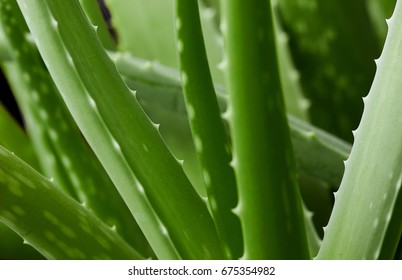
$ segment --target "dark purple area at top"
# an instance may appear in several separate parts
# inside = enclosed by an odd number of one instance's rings
[[[107,25],[108,29],[109,32],[116,44],[118,42],[118,38],[117,33],[112,24],[112,19],[111,14],[105,2],[105,0],[98,0],[98,4],[100,8],[104,19]]]

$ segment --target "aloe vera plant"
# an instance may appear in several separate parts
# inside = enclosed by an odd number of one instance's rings
[[[309,6],[302,1],[232,0],[210,1],[182,0],[150,1],[42,0],[0,0],[0,64],[23,116],[23,127],[15,121],[4,106],[0,106],[0,221],[25,240],[10,239],[17,249],[23,241],[48,259],[385,259],[400,258],[399,244],[402,232],[401,201],[402,155],[402,124],[398,110],[402,102],[399,92],[402,87],[398,74],[402,63],[402,4],[397,1],[392,18],[387,21],[389,28],[370,93],[364,100],[365,108],[352,145],[329,133],[337,132],[343,137],[359,115],[359,108],[348,107],[348,115],[339,110],[339,121],[327,121],[333,113],[320,103],[326,96],[316,90],[332,84],[324,79],[313,85],[311,71],[323,63],[337,61],[330,80],[344,89],[354,77],[337,56],[320,48],[315,57],[309,40],[328,31],[327,27],[345,29],[348,23],[324,17],[330,7],[324,4]],[[381,16],[391,3],[374,5],[358,0],[354,5],[360,25],[374,26],[365,37],[376,45],[362,55],[351,39],[352,29],[338,38],[327,38],[318,48],[335,40],[340,46],[348,46],[356,68],[371,74],[372,50],[383,44]],[[328,133],[310,123],[306,95],[312,99],[312,121],[328,129],[328,123],[335,123]],[[338,100],[335,107],[348,102],[348,98],[328,93],[327,100]],[[359,79],[350,92],[367,91],[367,83]],[[348,9],[345,1],[333,3],[336,12]],[[301,10],[311,13],[311,19],[302,23]],[[301,63],[312,56],[313,69]],[[0,227],[1,236],[13,236],[10,231]],[[336,191],[334,206],[331,200],[331,191]],[[112,18],[104,18],[98,4],[102,4],[103,13]],[[312,28],[300,30],[302,24]],[[15,258],[5,254],[0,258]]]

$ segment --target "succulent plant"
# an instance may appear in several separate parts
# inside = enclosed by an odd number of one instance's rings
[[[157,1],[79,0],[0,0],[0,64],[22,116],[22,123],[11,115],[10,106],[0,105],[0,216],[3,248],[0,258],[100,259],[401,259],[400,241],[402,230],[402,119],[400,115],[402,80],[398,77],[402,70],[402,4],[391,0],[320,3],[313,1],[222,0],[218,1],[174,0]],[[385,33],[384,21],[391,8],[395,8]],[[361,116],[360,124],[353,134],[353,146],[348,142]],[[384,44],[380,58],[373,60]]]

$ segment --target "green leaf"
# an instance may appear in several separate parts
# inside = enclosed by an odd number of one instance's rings
[[[197,0],[176,0],[176,21],[177,43],[181,72],[181,77],[188,115],[197,154],[201,167],[204,181],[208,195],[208,199],[210,207],[224,251],[230,259],[237,259],[241,257],[243,249],[243,241],[239,219],[232,211],[236,206],[237,202],[236,183],[234,172],[230,164],[232,156],[229,138],[226,132],[225,127],[220,115],[220,111],[210,72],[203,38]]]
[[[93,149],[106,169],[141,228],[159,258],[176,258],[180,257],[188,259],[214,259],[223,257],[216,231],[211,217],[205,205],[192,186],[185,175],[180,164],[173,156],[162,140],[157,130],[140,107],[131,91],[127,88],[117,72],[115,67],[100,45],[93,30],[86,20],[77,1],[49,1],[43,2],[20,0],[18,1],[44,60],[73,116]],[[52,14],[47,11],[46,2]]]
[[[389,30],[381,57],[376,61],[377,71],[370,93],[364,100],[365,108],[359,128],[354,132],[355,140],[349,159],[345,162],[345,173],[339,190],[335,195],[335,205],[329,223],[326,228],[322,246],[318,255],[318,259],[377,259],[381,256],[393,257],[402,232],[402,220],[400,216],[401,200],[398,196],[402,185],[402,119],[400,113],[400,107],[402,103],[402,96],[400,92],[402,85],[400,74],[402,70],[402,54],[401,50],[402,40],[402,3],[398,1],[393,16],[388,22]],[[385,240],[386,236],[393,238]]]
[[[295,68],[290,50],[288,37],[283,27],[280,22],[277,10],[277,5],[272,4],[273,6],[273,12],[274,24],[276,39],[276,47],[278,55],[278,65],[280,73],[281,86],[282,86],[286,110],[287,113],[294,116],[307,121],[309,120],[309,115],[308,110],[310,106],[310,102],[304,96],[300,79],[300,73]]]
[[[174,35],[174,26],[175,22],[174,9],[174,0],[152,1],[133,0],[129,1],[109,0],[107,3],[110,9],[112,16],[112,21],[119,35],[119,40],[118,51],[126,52],[146,60],[157,61],[165,65],[175,68],[179,65],[176,53],[176,45]],[[210,62],[210,67],[214,82],[223,83],[223,77],[222,72],[218,69],[218,65],[222,58],[222,49],[221,40],[214,21],[214,14],[212,10],[206,9],[200,3],[200,15],[207,52]]]
[[[37,162],[32,145],[29,139],[21,127],[13,117],[9,113],[0,102],[0,144],[10,150],[17,154],[20,158],[32,165],[37,167]]]
[[[183,98],[179,72],[174,69],[161,65],[157,63],[139,59],[128,54],[114,53],[112,56],[119,71],[130,88],[138,89],[137,98],[147,113],[153,121],[161,124],[160,128],[165,132],[164,136],[170,145],[170,138],[177,137],[176,145],[185,146],[186,141],[191,141],[189,127],[186,120],[187,114]],[[351,149],[351,145],[344,141],[296,117],[288,116],[293,147],[299,172],[303,172],[316,179],[324,181],[335,187],[339,186],[344,170],[343,161],[347,159]],[[219,85],[215,85],[219,106],[222,113],[227,109],[227,94]],[[174,142],[170,148],[175,149]]]
[[[120,238],[118,234],[75,201],[60,191],[49,181],[12,154],[0,146],[0,220],[24,238],[24,242],[32,246],[48,259],[141,259],[142,257]]]
[[[113,0],[107,0],[107,4],[111,12],[113,25],[116,27],[119,37],[118,50],[131,53],[139,57],[146,59],[159,61],[164,64],[174,67],[178,67],[178,63],[175,46],[174,35],[174,0],[154,1],[133,0],[129,1]]]
[[[3,28],[1,22],[0,23],[0,62],[8,60],[10,60],[12,57],[9,45],[6,42],[5,36],[3,30]]]
[[[99,5],[100,1],[96,0],[79,0],[83,8],[91,22],[95,26],[97,26],[97,34],[104,48],[110,50],[116,50],[116,43],[110,33],[107,23],[103,17],[102,12]]]
[[[251,0],[246,2],[238,0],[222,0],[222,33],[224,37],[227,56],[226,72],[229,95],[229,106],[227,115],[230,122],[234,154],[233,165],[238,183],[239,201],[236,211],[239,215],[242,225],[245,243],[245,253],[243,257],[247,259],[309,259],[300,193],[297,185],[295,164],[290,139],[289,129],[286,118],[277,62],[277,55],[274,37],[273,21],[270,1]]]
[[[24,115],[27,129],[36,149],[37,155],[40,160],[43,172],[48,178],[54,178],[55,183],[61,186],[63,190],[93,211],[105,222],[110,226],[116,226],[117,232],[147,256],[152,255],[145,239],[110,179],[97,159],[84,140],[61,98],[34,45],[28,40],[29,32],[16,2],[12,0],[0,0],[0,14],[8,41],[13,50],[14,60],[3,64],[15,95]]]
[[[387,31],[387,26],[385,20],[391,17],[393,10],[395,6],[396,0],[367,0],[367,4],[369,13],[371,17],[374,26],[380,39],[382,46],[386,37]]]
[[[324,1],[312,0],[308,1],[302,0],[282,0],[278,2],[282,21],[289,38],[291,49],[296,67],[300,71],[302,87],[306,96],[312,103],[309,111],[312,123],[323,129],[348,141],[352,140],[351,130],[357,128],[363,109],[363,104],[361,99],[369,90],[375,71],[375,66],[372,60],[378,56],[380,51],[378,41],[367,11],[366,0],[353,0]]]

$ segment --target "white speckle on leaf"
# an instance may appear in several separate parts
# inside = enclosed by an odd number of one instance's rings
[[[144,142],[143,147],[146,152],[149,152],[149,150],[146,144]]]
[[[39,109],[39,116],[43,119],[41,120],[47,121],[49,118],[48,113],[43,109]]]
[[[188,77],[186,73],[184,72],[182,72],[181,75],[181,79],[184,86],[187,85],[188,81]]]
[[[180,18],[177,18],[176,21],[176,27],[179,31],[181,29],[182,25]]]
[[[113,138],[112,139],[112,144],[115,150],[119,152],[119,153],[121,152],[121,148],[117,141]]]
[[[220,24],[220,29],[222,34],[226,34],[227,32],[227,23],[225,19],[223,17]]]
[[[33,35],[29,32],[25,32],[24,35],[25,40],[29,42],[31,44],[35,44],[35,41]]]
[[[212,211],[216,211],[218,206],[217,207],[217,203],[215,199],[216,198],[211,197],[210,199],[209,197],[209,203]]]
[[[16,182],[16,181],[8,185],[8,187],[9,191],[15,195],[16,196],[21,197],[23,196],[23,192],[21,187],[18,182]]]
[[[201,139],[196,135],[194,137],[194,141],[195,147],[197,152],[200,153],[203,151],[203,147]]]
[[[50,166],[54,167],[56,162],[56,159],[54,155],[52,154],[48,154],[46,157],[46,161],[48,166]]]
[[[237,168],[237,164],[238,166],[237,160],[235,155],[233,155],[233,157],[231,161],[230,160],[230,165],[235,171]]]
[[[58,27],[58,23],[56,19],[52,16],[51,15],[50,20],[51,25],[56,31]]]
[[[31,77],[28,73],[24,72],[22,75],[23,78],[25,82],[29,83],[31,81]]]
[[[43,213],[44,217],[50,222],[54,225],[59,226],[61,224],[58,218],[50,212],[46,210],[44,210]]]
[[[53,141],[57,141],[59,137],[58,138],[58,133],[54,130],[53,129],[49,129],[49,135],[50,137]]]
[[[32,99],[34,102],[38,102],[40,99],[39,95],[37,91],[33,90],[32,93]]]
[[[69,157],[65,155],[62,155],[61,158],[61,160],[64,166],[69,169],[73,166],[72,165],[71,161]]]
[[[193,106],[192,105],[188,105],[187,109],[189,118],[192,119],[194,119],[195,115],[195,111]]]
[[[137,182],[137,188],[140,193],[144,195],[145,193],[145,191],[143,187],[140,183]]]
[[[233,107],[229,106],[228,106],[226,110],[222,115],[221,117],[225,120],[229,122],[231,121],[232,114],[232,110],[231,108]]]
[[[178,38],[177,44],[177,48],[180,53],[182,53],[184,49],[184,46],[183,42],[179,39]]]
[[[11,209],[16,215],[20,216],[24,216],[25,215],[25,211],[19,206],[17,205],[13,205],[12,204]]]
[[[202,12],[202,16],[207,20],[212,20],[216,15],[216,10],[214,8],[208,7],[206,8],[205,8],[201,10]]]
[[[111,247],[109,243],[106,239],[102,237],[97,235],[96,237],[95,235],[95,238],[100,245],[105,249],[110,250]]]
[[[398,193],[402,185],[402,173],[401,173],[399,178],[396,184],[396,192]]]
[[[148,61],[144,62],[141,66],[142,70],[146,71],[144,72],[148,71],[151,71],[153,67],[153,63],[151,61]],[[133,91],[134,95],[136,94],[136,91]]]
[[[300,75],[299,71],[298,71],[294,69],[293,69],[289,72],[289,76],[291,80],[296,81],[300,79]]]
[[[386,217],[386,222],[389,223],[392,217],[392,211],[393,210],[389,211]]]
[[[224,71],[227,67],[228,64],[227,59],[223,59],[217,66],[218,69],[222,71]]]
[[[210,175],[208,171],[209,170],[203,169],[203,176],[205,184],[208,186],[211,184],[211,180]]]
[[[76,173],[72,172],[70,172],[70,177],[73,185],[77,187],[81,186],[80,181]]]
[[[160,224],[160,228],[163,235],[168,236],[168,231],[166,227],[161,223]]]
[[[88,94],[88,99],[89,103],[92,108],[97,109],[96,103],[95,103],[94,99],[90,96]]]
[[[47,230],[44,232],[44,236],[50,241],[55,241],[56,239],[56,237],[54,233],[50,231]]]

